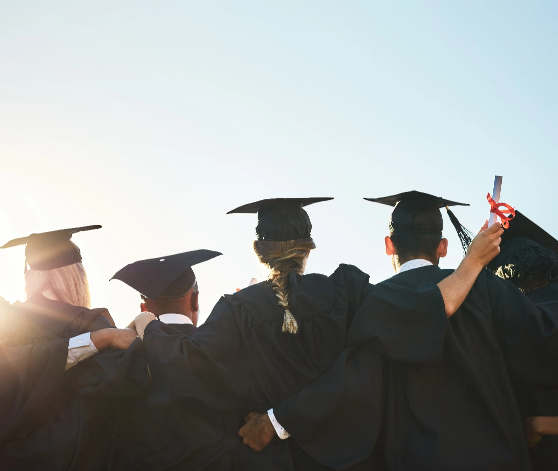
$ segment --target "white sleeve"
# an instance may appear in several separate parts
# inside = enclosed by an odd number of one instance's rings
[[[273,411],[273,409],[269,409],[267,413],[272,424],[279,438],[283,440],[289,438],[290,434],[282,427],[275,417]]]
[[[69,342],[67,360],[65,370],[67,370],[82,361],[98,353],[98,351],[91,339],[90,333],[88,332],[72,338],[70,338]]]

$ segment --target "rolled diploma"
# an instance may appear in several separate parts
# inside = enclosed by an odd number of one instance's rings
[[[502,183],[502,176],[495,176],[494,182],[494,186],[492,195],[492,199],[497,203],[499,203]],[[495,213],[491,212],[489,218],[489,227],[493,225],[496,221],[497,216]]]

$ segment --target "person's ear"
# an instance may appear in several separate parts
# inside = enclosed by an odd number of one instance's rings
[[[145,303],[141,303],[140,306],[141,312],[149,312],[147,308]]]
[[[437,251],[437,258],[442,258],[446,256],[447,255],[448,245],[448,241],[446,238],[442,238],[439,244]]]
[[[192,312],[196,312],[199,311],[199,291],[198,291],[191,293],[190,301],[190,305]]]
[[[385,246],[386,254],[389,256],[397,255],[396,254],[395,248],[390,236],[386,236],[385,239]]]
[[[191,308],[192,314],[191,313],[191,318],[193,325],[197,327],[198,322],[199,302],[199,291],[194,292],[196,293],[192,293],[190,301]]]

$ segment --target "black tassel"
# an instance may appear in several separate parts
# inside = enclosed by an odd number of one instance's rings
[[[454,213],[450,210],[448,206],[446,206],[447,213],[457,233],[463,248],[464,256],[467,252],[468,248],[472,241],[474,234],[463,226],[458,220]]]

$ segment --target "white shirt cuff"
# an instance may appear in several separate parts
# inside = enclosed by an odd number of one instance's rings
[[[290,434],[282,427],[275,417],[273,411],[273,409],[269,409],[267,413],[272,424],[279,438],[283,440],[289,438]]]
[[[68,348],[67,363],[66,361],[65,371],[82,361],[98,353],[98,351],[91,339],[91,334],[89,332],[70,338]]]

